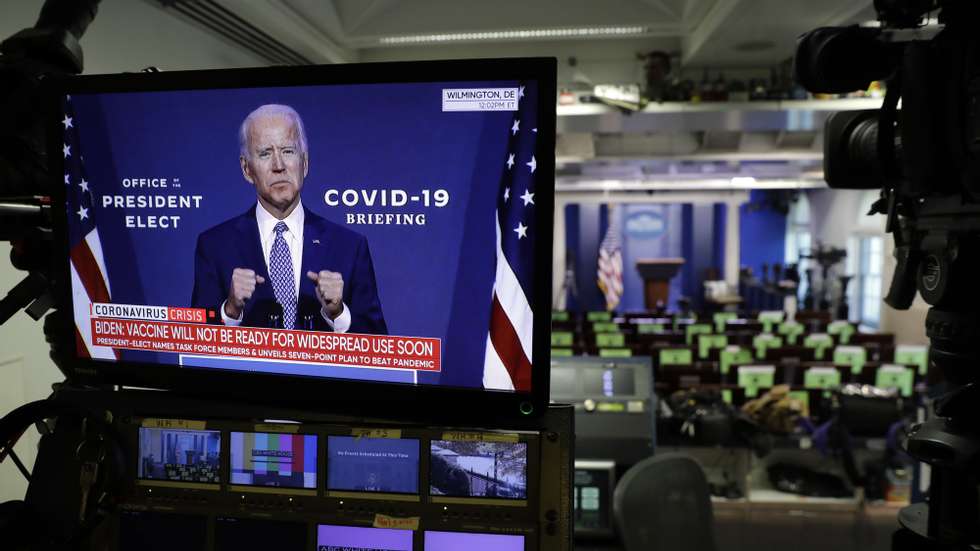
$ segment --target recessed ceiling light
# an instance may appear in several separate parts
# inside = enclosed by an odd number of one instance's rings
[[[598,27],[511,30],[459,33],[427,34],[379,37],[379,44],[388,45],[416,44],[450,42],[483,41],[488,40],[510,40],[591,37],[607,37],[640,36],[650,32],[649,27],[636,25],[632,26]]]

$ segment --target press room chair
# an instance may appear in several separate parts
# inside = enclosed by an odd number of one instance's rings
[[[678,454],[663,454],[644,459],[629,469],[616,486],[613,505],[614,517],[626,551],[716,551],[711,498],[706,478],[699,464],[689,457]]]

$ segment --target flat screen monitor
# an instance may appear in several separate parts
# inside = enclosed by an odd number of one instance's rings
[[[215,519],[214,538],[214,551],[240,551],[246,549],[260,549],[288,551],[307,551],[307,524],[296,522],[263,520],[229,517],[219,517]]]
[[[150,481],[216,485],[220,484],[221,431],[205,430],[173,429],[141,427],[139,431],[139,445],[140,455],[137,471],[138,480]]]
[[[206,516],[199,516],[123,510],[119,514],[119,528],[117,546],[118,551],[171,551],[178,549],[185,551],[206,551],[208,520]]]
[[[430,445],[430,495],[466,498],[481,498],[523,500],[527,499],[527,442],[499,442],[452,440],[431,440]]]
[[[615,359],[584,356],[564,358],[556,358],[551,361],[551,399],[558,401],[582,402],[586,399],[616,401],[648,400],[653,394],[653,374],[652,363],[650,357],[620,358]]]
[[[346,491],[380,493],[418,494],[419,488],[420,443],[418,439],[400,438],[381,438],[342,436],[329,436],[327,446],[327,489],[333,491]]]
[[[550,385],[550,392],[553,397],[562,396],[574,396],[578,394],[579,382],[578,373],[573,369],[552,369]]]
[[[359,527],[332,525],[318,525],[317,530],[317,538],[316,547],[318,551],[413,551],[413,531],[409,530]]]
[[[409,396],[445,408],[450,401],[503,415],[541,411],[547,403],[555,135],[555,59],[506,59],[84,76],[54,83],[60,115],[51,125],[51,156],[59,161],[57,190],[59,250],[56,267],[66,283],[58,297],[70,313],[61,335],[76,355],[79,378],[125,385],[199,390],[212,387],[266,401],[319,404],[370,397],[373,410]]]
[[[433,531],[425,531],[424,536],[424,547],[426,551],[456,551],[460,550],[473,551],[525,551],[524,535],[494,534]]]
[[[578,536],[603,536],[610,537],[614,535],[614,529],[612,517],[612,498],[616,482],[615,463],[611,461],[576,460],[574,464],[573,489],[574,533]]]
[[[315,490],[317,486],[317,435],[304,434],[260,433],[252,432],[230,432],[230,483],[234,485],[271,487]]]
[[[582,371],[582,381],[584,393],[588,395],[610,397],[632,396],[636,394],[635,376],[633,368],[627,367],[608,368],[596,367],[594,368],[587,368]]]

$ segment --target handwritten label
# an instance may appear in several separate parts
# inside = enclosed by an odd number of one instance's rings
[[[381,438],[396,439],[401,438],[401,429],[375,428],[353,428],[351,431],[352,436],[360,438],[360,437],[371,438]]]
[[[373,526],[377,528],[399,529],[416,531],[419,527],[420,517],[396,517],[380,514],[376,514],[374,519]]]
[[[493,433],[468,432],[444,432],[442,440],[454,441],[475,442],[503,442],[512,443],[520,441],[517,434]]]
[[[145,418],[142,423],[142,427],[149,428],[174,429],[189,430],[202,430],[206,429],[206,421],[195,421],[176,419]]]

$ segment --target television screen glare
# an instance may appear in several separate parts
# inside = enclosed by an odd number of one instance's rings
[[[318,525],[317,530],[317,551],[413,551],[413,531],[407,530],[358,527],[330,525]]]
[[[464,549],[468,551],[524,551],[524,536],[520,535],[489,534],[454,532],[427,531],[424,534],[424,546],[427,551],[456,551]]]

